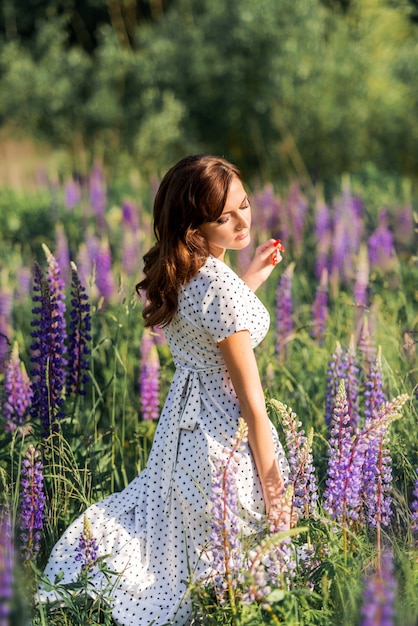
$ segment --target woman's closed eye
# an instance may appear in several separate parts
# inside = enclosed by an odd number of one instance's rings
[[[215,223],[221,225],[227,223],[229,219],[229,214],[227,214],[223,216],[221,215]],[[246,210],[250,208],[250,204],[248,200],[247,200],[245,204],[239,207],[239,210],[244,211],[242,210]]]

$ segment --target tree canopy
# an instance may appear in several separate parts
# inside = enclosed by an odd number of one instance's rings
[[[0,26],[0,119],[53,144],[66,146],[76,156],[81,146],[92,156],[99,154],[108,159],[136,159],[145,171],[159,171],[187,151],[206,151],[224,155],[238,163],[247,174],[272,177],[284,171],[324,178],[343,171],[357,171],[368,161],[391,173],[415,176],[418,153],[418,37],[416,0],[257,0],[140,0],[27,0],[16,3],[4,0]]]

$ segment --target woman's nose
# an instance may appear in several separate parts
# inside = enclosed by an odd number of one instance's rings
[[[236,224],[236,228],[237,230],[241,230],[245,228],[249,228],[250,222],[249,218],[247,216],[241,215],[240,215],[238,219]]]

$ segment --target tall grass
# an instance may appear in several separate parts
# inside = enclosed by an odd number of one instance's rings
[[[312,452],[319,492],[318,515],[302,515],[291,542],[295,548],[305,546],[308,537],[314,552],[307,565],[299,564],[289,582],[277,582],[266,597],[245,603],[239,585],[233,598],[219,600],[210,585],[191,585],[197,623],[212,624],[249,624],[347,625],[367,624],[361,616],[364,589],[370,575],[381,567],[376,529],[362,522],[333,519],[325,509],[323,500],[329,463],[330,431],[324,419],[330,360],[338,341],[344,351],[354,341],[357,356],[362,360],[358,373],[361,408],[364,412],[364,385],[370,363],[361,352],[361,334],[368,326],[370,347],[376,351],[381,347],[385,399],[405,394],[409,396],[398,419],[389,425],[393,504],[390,525],[380,528],[381,545],[391,549],[396,587],[393,624],[412,626],[418,622],[417,598],[418,566],[417,540],[411,525],[411,511],[418,459],[417,366],[417,298],[418,270],[414,247],[412,212],[406,198],[392,198],[388,231],[394,236],[389,262],[369,263],[367,270],[367,304],[358,304],[353,293],[361,262],[361,245],[366,246],[378,226],[380,205],[358,208],[359,198],[346,184],[341,193],[328,200],[328,227],[321,235],[318,224],[320,198],[303,192],[296,183],[273,198],[269,188],[254,193],[254,229],[259,237],[280,237],[286,248],[283,263],[259,293],[271,312],[272,323],[268,336],[256,352],[271,417],[284,444],[287,432],[274,405],[278,401],[292,408],[307,433],[313,431]],[[70,308],[70,259],[76,263],[80,278],[87,290],[92,317],[89,345],[89,378],[84,396],[63,392],[63,415],[46,435],[39,421],[27,411],[15,428],[3,401],[0,441],[0,501],[3,519],[10,514],[14,537],[2,536],[0,554],[0,602],[10,624],[49,624],[112,623],[106,602],[97,604],[85,592],[89,573],[84,571],[76,598],[63,588],[64,606],[54,612],[33,605],[32,597],[49,552],[68,524],[84,512],[88,505],[127,485],[145,466],[155,430],[155,422],[142,419],[140,397],[141,337],[141,301],[133,289],[141,271],[141,256],[150,244],[150,189],[123,188],[122,193],[102,188],[105,214],[89,194],[88,181],[73,181],[79,193],[71,199],[69,183],[19,197],[5,190],[0,195],[2,233],[0,285],[0,373],[4,402],[10,393],[5,384],[13,342],[18,342],[20,356],[30,374],[33,369],[31,355],[33,311],[31,270],[34,260],[46,271],[43,243],[53,252],[66,281],[67,325]],[[20,565],[22,464],[30,444],[42,453],[46,512],[39,553],[27,565]],[[291,260],[295,263],[291,286],[291,329],[283,339],[285,359],[277,354],[277,286],[279,276]],[[313,337],[313,302],[320,279],[318,265],[324,240],[329,272],[327,317],[321,341]],[[160,365],[160,407],[167,393],[173,370],[167,346],[160,337],[154,337]],[[7,567],[7,544],[15,555],[12,568],[13,596],[1,589]],[[31,229],[20,232],[30,206],[36,209],[37,220],[31,215]],[[246,255],[231,257],[230,261],[237,269],[246,263]],[[345,238],[338,240],[338,220],[344,221]],[[338,265],[339,246],[343,246],[343,265]],[[402,227],[406,219],[413,230]],[[363,198],[370,199],[366,186]]]

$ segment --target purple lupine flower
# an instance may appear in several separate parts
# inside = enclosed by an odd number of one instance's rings
[[[17,286],[15,292],[15,297],[18,302],[26,301],[26,299],[31,290],[32,274],[31,270],[26,267],[20,267],[17,272]]]
[[[122,245],[122,264],[125,272],[129,276],[137,272],[139,263],[141,256],[141,240],[139,228],[139,221],[138,217],[139,211],[138,207],[126,199],[122,206],[122,222],[123,226]]]
[[[235,588],[238,584],[243,563],[243,556],[242,547],[239,535],[240,529],[238,492],[236,482],[236,474],[238,470],[238,462],[235,456],[247,438],[248,429],[244,420],[240,418],[237,432],[231,443],[231,449],[224,449],[225,456],[213,459],[214,469],[212,473],[211,514],[211,521],[212,531],[210,535],[210,545],[215,591],[219,601],[223,604],[225,592]]]
[[[364,411],[366,423],[375,419],[376,419],[382,406],[385,401],[385,397],[383,389],[384,383],[381,356],[381,349],[379,346],[378,354],[366,375],[365,383],[364,384],[365,388],[363,393],[364,397]]]
[[[348,180],[343,180],[343,187],[342,198],[335,204],[334,225],[334,231],[332,240],[333,250],[331,265],[331,273],[336,281],[339,278],[345,283],[352,279],[354,259],[359,247],[362,236],[363,227],[362,212],[362,204],[360,200],[352,195]]]
[[[139,210],[138,206],[128,200],[124,200],[122,207],[122,219],[124,227],[132,231],[136,232],[139,227],[139,219],[138,221]]]
[[[67,237],[64,231],[62,224],[57,224],[55,236],[56,236],[55,245],[55,257],[57,266],[60,268],[60,274],[62,278],[63,283],[66,284],[69,282],[70,272],[70,254],[68,242]]]
[[[34,269],[34,293],[33,300],[36,306],[31,310],[36,317],[31,323],[34,329],[31,334],[34,340],[31,346],[33,368],[31,416],[35,419],[39,419],[43,427],[43,432],[45,436],[57,428],[57,420],[63,417],[62,407],[65,376],[64,366],[66,362],[63,356],[64,350],[65,327],[63,328],[63,313],[59,294],[52,293],[49,282],[44,277],[40,266],[35,262]]]
[[[156,345],[165,345],[166,343],[166,339],[164,331],[164,328],[160,326],[156,326],[152,327],[152,332]]]
[[[365,441],[359,438],[352,440],[352,429],[349,416],[344,381],[341,381],[335,404],[331,425],[331,431],[329,443],[329,458],[326,483],[326,488],[324,494],[324,508],[334,519],[347,520],[348,518],[357,519],[358,511],[361,501],[362,471]]]
[[[391,550],[387,549],[382,554],[380,565],[373,574],[368,576],[365,582],[363,601],[361,612],[361,626],[394,626],[394,605],[396,593],[396,582],[393,572],[393,556]]]
[[[66,208],[70,210],[74,208],[80,201],[81,197],[81,191],[79,183],[75,179],[71,179],[66,182],[64,189],[64,201]]]
[[[393,267],[395,258],[394,243],[394,238],[393,234],[389,228],[388,210],[382,209],[379,214],[378,223],[377,227],[368,240],[368,245],[370,265],[375,268],[378,268],[385,272]]]
[[[307,437],[301,423],[294,412],[284,404],[274,399],[270,399],[270,403],[278,413],[281,419],[286,441],[287,455],[289,464],[290,472],[288,484],[292,485],[293,491],[293,498],[292,507],[299,517],[309,517],[309,515],[316,516],[318,495],[317,485],[313,463],[312,452],[313,429]]]
[[[254,215],[256,222],[257,232],[276,233],[280,232],[282,241],[286,241],[286,238],[281,231],[281,219],[282,210],[281,201],[279,197],[275,195],[273,185],[269,184],[252,195],[251,202],[256,208]]]
[[[365,453],[363,472],[365,514],[368,524],[372,527],[388,526],[392,513],[391,508],[392,500],[391,496],[392,482],[391,456],[388,447],[389,437],[387,433],[371,433]]]
[[[28,414],[32,399],[31,384],[24,365],[20,360],[18,346],[17,342],[15,342],[10,358],[6,366],[4,384],[4,390],[2,400],[3,417],[6,421],[6,430],[10,432],[14,430],[25,423]]]
[[[31,560],[38,554],[40,547],[41,532],[43,528],[44,519],[45,497],[43,486],[43,465],[38,452],[33,445],[29,445],[22,463],[21,480],[20,521],[21,536],[22,546],[21,550],[24,561],[27,562]]]
[[[390,494],[392,482],[391,457],[387,445],[389,441],[389,434],[384,431],[373,434],[367,447],[365,454],[363,474],[365,501],[366,519],[371,526],[388,526],[391,515],[391,498]],[[381,360],[381,349],[378,355],[366,377],[364,394],[365,400],[365,429],[371,428],[375,421],[379,419],[385,400],[383,389],[383,376]]]
[[[106,185],[103,169],[99,163],[96,163],[90,175],[90,202],[96,216],[99,228],[104,227],[104,218],[107,198]]]
[[[368,304],[369,271],[369,265],[367,251],[365,246],[361,246],[358,258],[358,262],[355,282],[353,290],[354,300],[356,306],[366,310]]]
[[[334,409],[335,402],[340,384],[341,380],[344,380],[345,371],[343,357],[343,351],[339,342],[337,340],[335,349],[331,356],[330,360],[328,364],[327,381],[325,407],[325,423],[329,426],[331,422]]]
[[[122,263],[124,272],[129,276],[137,274],[138,268],[142,254],[141,253],[141,246],[139,234],[139,231],[134,231],[126,229],[123,231],[122,244]]]
[[[298,257],[302,250],[302,245],[303,233],[308,205],[306,198],[301,191],[298,181],[294,181],[289,188],[288,195],[286,202],[287,216],[288,214],[291,229],[293,242],[295,249],[295,253]]]
[[[54,307],[53,329],[59,329],[61,342],[58,342],[63,344],[63,342],[66,338],[66,326],[65,313],[66,309],[65,302],[65,284],[62,278],[62,272],[57,260],[44,243],[42,247],[45,253],[47,262],[46,279],[50,289],[51,303]]]
[[[346,224],[344,219],[343,204],[338,204],[335,208],[334,214],[332,238],[331,243],[332,247],[330,269],[330,278],[335,290],[336,291],[339,284],[344,277],[345,260],[349,256],[348,247],[348,238],[346,235]]]
[[[91,322],[90,307],[85,288],[81,283],[78,274],[77,267],[73,262],[71,263],[72,273],[71,294],[70,327],[68,351],[68,366],[66,386],[67,386],[67,393],[74,393],[80,395],[85,395],[85,386],[89,380],[88,372],[90,368],[90,365],[88,357],[90,353],[89,345],[90,339]]]
[[[354,338],[352,336],[348,349],[343,352],[342,360],[346,392],[347,398],[348,410],[350,418],[350,422],[353,430],[359,425],[360,419],[359,396],[359,373],[360,369],[354,342]]]
[[[0,290],[0,316],[4,316],[6,320],[9,319],[13,308],[13,295],[10,289],[6,287]]]
[[[354,256],[358,253],[362,240],[364,228],[364,221],[363,217],[364,211],[364,207],[360,198],[352,194],[349,181],[348,179],[343,182],[343,198],[345,218],[348,228],[348,249],[350,254],[349,265],[349,271],[345,270],[346,277],[349,278],[352,274],[352,267]]]
[[[328,270],[330,249],[332,236],[331,229],[331,221],[329,208],[322,197],[318,197],[316,204],[315,225],[315,234],[317,245],[317,253],[315,267],[315,271],[317,279],[320,279],[324,270]]]
[[[13,305],[13,297],[11,292],[8,288],[0,290],[0,372],[4,371],[5,366],[9,356],[9,339],[10,331],[9,320]]]
[[[159,401],[160,365],[158,353],[152,333],[146,329],[143,334],[141,342],[141,363],[139,384],[140,390],[141,409],[142,419],[146,421],[158,420],[159,414]]]
[[[91,288],[92,276],[94,262],[91,257],[87,243],[82,242],[79,247],[77,254],[76,264],[78,269],[78,273],[80,280],[82,284],[87,285]]]
[[[323,345],[323,341],[326,323],[328,315],[328,272],[325,267],[322,271],[321,279],[316,291],[314,301],[312,307],[312,316],[313,320],[312,331],[312,337],[316,340],[319,345]]]
[[[390,495],[392,478],[390,453],[386,446],[388,439],[388,430],[391,422],[400,417],[400,410],[409,397],[405,394],[401,394],[390,401],[385,401],[380,407],[373,419],[368,418],[361,433],[359,434],[358,439],[363,440],[364,455],[363,462],[363,495],[366,514],[366,518],[370,525],[379,529],[383,525],[388,525],[391,514],[391,499]]]
[[[367,371],[372,363],[376,357],[376,347],[371,334],[369,326],[369,318],[367,314],[363,314],[363,322],[361,327],[360,336],[358,344],[359,349],[362,355],[364,360],[365,370]]]
[[[413,209],[410,204],[405,206],[396,208],[394,212],[394,221],[395,241],[407,247],[413,241],[414,235],[414,224]]]
[[[285,361],[287,350],[287,345],[290,339],[293,327],[292,312],[293,312],[292,297],[291,293],[294,268],[294,263],[291,263],[284,271],[278,285],[276,295],[276,351],[281,362]]]
[[[418,536],[418,467],[416,471],[417,476],[415,480],[415,484],[414,488],[412,501],[411,505],[412,519],[411,529],[412,533]]]
[[[10,619],[11,603],[13,596],[13,573],[15,560],[15,556],[12,535],[12,527],[9,513],[4,510],[0,510],[0,626],[10,626]]]
[[[95,273],[96,284],[100,294],[106,302],[111,299],[115,291],[115,285],[111,270],[112,266],[111,250],[108,241],[104,238],[101,242],[95,260],[95,267],[96,275]]]
[[[91,527],[87,516],[85,513],[83,520],[83,531],[80,536],[78,544],[75,550],[77,553],[74,559],[78,562],[81,562],[81,568],[83,572],[90,572],[97,562],[99,549],[97,541],[92,534]]]
[[[288,485],[281,502],[281,510],[277,512],[277,522],[271,524],[270,533],[266,536],[250,551],[247,566],[241,575],[242,591],[242,600],[245,605],[258,601],[267,606],[266,597],[273,587],[280,588],[289,587],[296,572],[296,550],[289,536],[280,536],[280,532],[288,530],[288,523],[283,521],[289,519],[293,497],[293,487]]]

